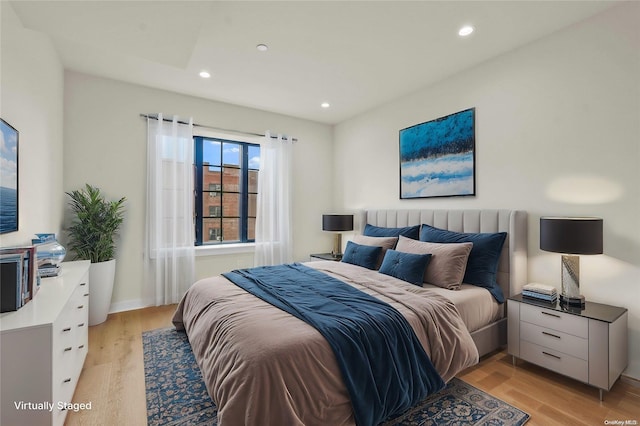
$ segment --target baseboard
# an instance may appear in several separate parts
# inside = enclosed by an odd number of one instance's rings
[[[114,313],[133,310],[144,308],[150,306],[147,302],[146,304],[142,299],[136,299],[132,300],[128,300],[112,303],[110,306],[109,313]]]
[[[621,375],[620,378],[621,381],[634,387],[639,388],[640,388],[640,380],[637,379],[629,376],[623,375]]]

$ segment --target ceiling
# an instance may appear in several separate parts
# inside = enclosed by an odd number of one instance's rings
[[[615,4],[610,1],[235,1],[12,1],[11,4],[24,27],[50,35],[65,68],[81,72],[229,103],[262,109],[330,124],[337,123],[587,18]],[[471,24],[477,31],[464,39],[456,33],[463,24]],[[213,76],[205,80],[197,75],[202,70],[208,70]],[[255,47],[263,42],[269,50],[261,53]],[[321,108],[321,102],[330,102],[330,108]]]

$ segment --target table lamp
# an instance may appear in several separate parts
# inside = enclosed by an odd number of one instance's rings
[[[590,255],[603,254],[603,222],[602,218],[584,217],[540,217],[540,249],[549,252],[563,253],[561,262],[562,280],[562,289],[560,297],[560,302],[569,306],[583,307],[586,299],[580,294],[579,283],[579,254]]]
[[[334,239],[333,249],[331,253],[336,259],[342,256],[342,246],[341,231],[349,231],[353,230],[353,215],[322,214],[322,230],[325,231],[335,232]]]

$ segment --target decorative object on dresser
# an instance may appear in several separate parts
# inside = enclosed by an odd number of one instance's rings
[[[628,349],[627,332],[628,312],[626,308],[591,302],[585,302],[584,308],[576,308],[560,303],[549,304],[518,295],[509,298],[507,303],[508,319],[508,353],[512,355],[516,365],[516,357],[596,387],[600,389],[600,401],[603,397],[603,391],[610,389],[628,364]]]
[[[592,255],[603,253],[603,222],[602,218],[584,217],[540,217],[540,250],[562,253],[562,291],[560,297],[562,303],[572,306],[584,306],[585,298],[580,294],[579,281],[579,254]]]
[[[32,239],[32,243],[36,248],[38,263],[38,271],[41,277],[46,277],[57,276],[60,271],[60,266],[66,255],[66,250],[56,239],[55,234],[51,233],[39,233],[35,239]]]
[[[399,134],[400,160],[400,199],[455,196],[475,196],[475,108],[468,109],[400,130]]]
[[[86,184],[84,189],[67,192],[70,199],[69,204],[74,215],[72,225],[69,229],[69,248],[76,253],[76,259],[85,259],[91,261],[90,278],[93,288],[89,311],[89,326],[100,324],[106,320],[110,306],[115,276],[115,238],[123,221],[125,196],[116,201],[110,201],[106,200],[99,188]]]
[[[87,330],[89,287],[89,261],[63,262],[61,275],[42,279],[40,290],[32,301],[17,311],[0,314],[0,368],[2,372],[0,383],[1,402],[0,413],[0,425],[47,425],[60,426],[64,424],[68,405],[71,401],[88,349],[88,334]]]
[[[0,133],[3,142],[0,151],[0,234],[13,232],[18,230],[19,223],[18,206],[19,197],[18,196],[18,181],[19,177],[18,170],[18,148],[19,132],[4,120],[0,118]]]
[[[353,230],[353,215],[337,214],[322,214],[322,230],[325,231],[334,232],[334,241],[332,255],[337,259],[341,258],[342,254],[342,237],[340,232]]]

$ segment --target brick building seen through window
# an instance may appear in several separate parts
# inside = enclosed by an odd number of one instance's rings
[[[216,244],[234,242],[249,242],[255,240],[255,223],[258,186],[259,145],[202,138],[196,138],[196,164],[198,168],[198,180],[196,202],[197,210],[196,231],[197,239],[196,244]]]

